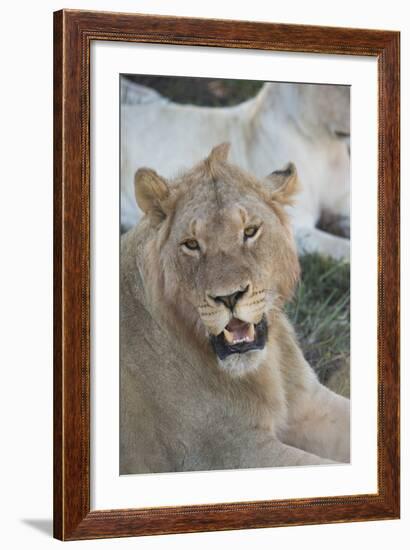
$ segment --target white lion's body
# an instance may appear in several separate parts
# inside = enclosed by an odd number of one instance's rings
[[[315,227],[323,215],[338,218],[349,225],[350,181],[350,159],[345,137],[349,135],[349,90],[343,87],[269,83],[264,85],[256,97],[237,106],[222,108],[201,107],[175,104],[149,89],[122,79],[121,141],[121,223],[124,231],[135,225],[141,215],[135,203],[133,183],[135,171],[143,166],[155,166],[166,177],[172,177],[201,160],[214,145],[223,141],[232,142],[231,159],[236,165],[259,176],[265,176],[273,167],[284,166],[290,159],[295,163],[302,185],[302,191],[289,211],[300,253],[317,252],[337,258],[349,259],[350,253],[350,239],[330,234]]]

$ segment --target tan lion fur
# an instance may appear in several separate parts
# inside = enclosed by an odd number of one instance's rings
[[[121,473],[161,472],[326,463],[330,461],[348,461],[350,456],[349,401],[322,386],[303,357],[292,329],[282,310],[283,303],[291,296],[299,275],[299,265],[290,225],[283,207],[291,201],[298,188],[297,174],[293,164],[260,180],[227,162],[228,145],[222,144],[192,169],[172,181],[166,180],[151,169],[140,169],[136,175],[136,198],[145,215],[137,226],[121,238]],[[268,323],[268,338],[265,349],[232,355],[221,362],[209,343],[209,336],[221,332],[231,317],[223,304],[214,302],[212,296],[229,294],[238,288],[247,288],[235,307],[234,316],[250,323],[258,323],[264,314]],[[261,224],[257,237],[247,244],[242,241],[243,228],[250,223]],[[187,237],[197,239],[201,251],[188,251],[181,245]]]

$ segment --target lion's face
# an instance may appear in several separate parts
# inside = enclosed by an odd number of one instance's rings
[[[271,311],[279,307],[292,291],[298,275],[298,263],[292,236],[282,207],[296,187],[297,181],[294,167],[289,166],[286,171],[273,173],[267,181],[261,182],[226,162],[227,146],[221,145],[213,150],[210,156],[202,163],[173,183],[167,182],[151,171],[138,171],[136,179],[136,193],[139,204],[151,217],[154,228],[155,246],[151,247],[152,253],[157,249],[165,299],[173,303],[183,319],[191,323],[193,338],[205,338],[209,341],[221,367],[236,375],[245,373],[258,367],[265,356]]]

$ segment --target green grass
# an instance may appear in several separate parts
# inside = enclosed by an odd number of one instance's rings
[[[301,281],[293,299],[287,306],[287,313],[295,329],[305,357],[317,373],[321,381],[332,386],[331,382],[333,377],[337,386],[335,390],[346,395],[349,394],[350,323],[350,265],[317,255],[306,255],[300,259],[302,271]],[[347,374],[340,376],[342,370]]]
[[[214,107],[231,106],[236,105],[257,94],[264,82],[259,81],[255,81],[224,79],[194,78],[192,77],[174,77],[143,75],[133,75],[127,74],[126,77],[131,80],[154,89],[164,96],[171,100],[179,103]]]

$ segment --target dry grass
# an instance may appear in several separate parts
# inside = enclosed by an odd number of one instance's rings
[[[302,278],[293,300],[287,307],[287,313],[295,328],[305,356],[317,373],[321,381],[330,385],[336,390],[345,395],[349,395],[349,382],[350,338],[350,265],[317,255],[307,255],[301,258]]]

